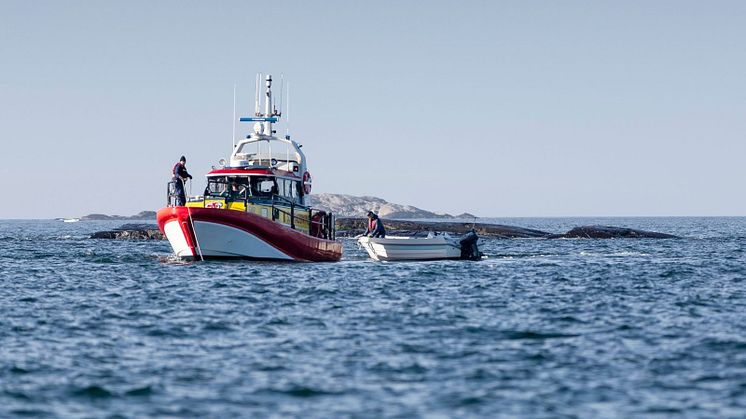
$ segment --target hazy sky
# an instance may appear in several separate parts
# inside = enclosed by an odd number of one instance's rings
[[[303,144],[314,179],[314,191],[374,196],[435,211],[470,212],[483,216],[672,215],[746,215],[746,140],[746,1],[591,1],[315,2],[141,1],[0,1],[0,188],[3,192],[0,218],[47,218],[96,212],[126,214],[161,208],[172,165],[183,153],[196,179],[194,193],[204,188],[203,174],[230,152],[233,84],[238,83],[240,117],[252,111],[255,72],[283,74],[291,84],[291,134]]]

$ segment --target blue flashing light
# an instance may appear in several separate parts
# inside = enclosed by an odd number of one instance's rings
[[[241,122],[270,122],[275,123],[279,120],[275,117],[242,117],[238,120]]]

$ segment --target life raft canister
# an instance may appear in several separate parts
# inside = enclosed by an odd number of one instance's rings
[[[305,194],[309,194],[311,193],[312,185],[312,178],[309,172],[305,171],[303,175],[303,189]]]

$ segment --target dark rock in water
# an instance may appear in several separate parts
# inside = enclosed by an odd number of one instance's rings
[[[160,231],[157,225],[151,224],[126,224],[113,230],[96,232],[91,235],[91,238],[98,239],[113,239],[136,240],[161,240],[165,238],[163,234]]]
[[[479,236],[501,238],[544,238],[551,234],[542,231],[517,227],[494,224],[489,224],[465,222],[449,222],[398,220],[382,219],[388,235],[408,236],[425,235],[429,232],[445,232],[457,234],[463,234],[474,229]],[[367,218],[338,218],[336,224],[338,237],[352,237],[364,233],[367,223]]]
[[[459,222],[419,221],[382,219],[386,228],[388,235],[397,236],[425,236],[429,232],[446,232],[461,235],[473,229],[480,237],[505,238],[591,238],[597,239],[620,238],[678,238],[673,235],[634,229],[605,226],[589,226],[577,227],[563,234],[554,234],[538,230],[494,224]],[[367,223],[367,219],[361,218],[338,218],[337,223],[337,236],[342,237],[352,237],[364,233]]]
[[[673,235],[634,229],[606,226],[589,226],[577,227],[563,234],[553,234],[538,230],[503,225],[478,223],[398,220],[383,219],[388,235],[399,236],[420,237],[425,236],[430,232],[446,232],[456,235],[463,235],[473,229],[480,237],[503,238],[547,238],[551,239],[564,238],[587,238],[598,239],[621,238],[654,238],[658,239],[677,238]],[[92,233],[91,238],[102,239],[150,240],[159,240],[166,239],[155,224],[125,224],[113,230]],[[367,219],[363,218],[340,218],[336,220],[337,237],[353,237],[364,233]]]
[[[668,234],[634,229],[608,226],[583,226],[574,228],[564,234],[551,235],[547,238],[585,238],[598,239],[621,238],[654,238],[658,239],[673,238],[679,238],[676,236]]]
[[[158,226],[154,224],[144,223],[128,223],[114,229],[115,231],[136,230],[147,230],[158,229]]]

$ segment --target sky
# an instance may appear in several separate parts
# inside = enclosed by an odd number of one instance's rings
[[[237,84],[239,116],[252,114],[255,73],[282,75],[290,86],[290,133],[304,148],[314,180],[313,192],[369,195],[434,211],[455,213],[468,212],[484,217],[537,216],[671,216],[746,215],[746,137],[746,1],[378,1],[374,2],[326,1],[143,1],[105,2],[0,0],[0,191],[0,218],[56,218],[98,213],[127,215],[163,206],[171,168],[182,154],[195,178],[193,193],[203,190],[205,173],[232,150],[233,84]],[[252,130],[247,124],[236,126],[240,137]]]

